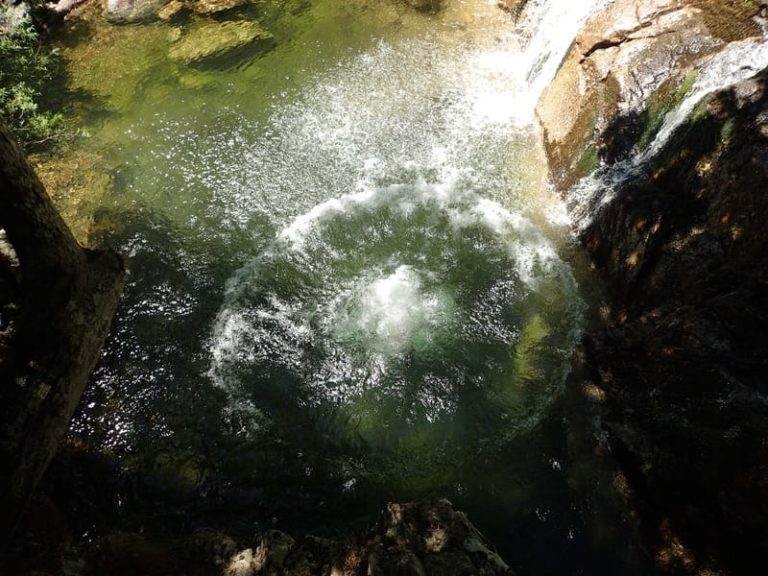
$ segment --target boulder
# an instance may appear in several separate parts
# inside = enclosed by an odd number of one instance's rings
[[[508,565],[493,551],[480,533],[470,522],[465,514],[455,510],[447,499],[431,502],[388,505],[376,527],[369,534],[362,556],[363,566],[368,566],[364,573],[375,576],[392,574],[446,576],[465,574],[484,576],[514,574]]]
[[[209,21],[186,30],[179,40],[171,46],[169,55],[172,60],[181,64],[193,66],[218,65],[237,60],[241,55],[257,52],[263,53],[274,47],[275,43],[274,37],[255,22],[242,20],[223,22]]]

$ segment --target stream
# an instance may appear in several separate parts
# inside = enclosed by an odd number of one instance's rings
[[[247,535],[273,526],[297,534],[347,535],[372,524],[385,502],[445,496],[465,512],[522,574],[634,573],[620,558],[594,549],[581,505],[569,489],[564,390],[572,353],[598,302],[585,265],[571,241],[563,204],[551,195],[532,109],[583,19],[605,2],[533,2],[527,22],[519,24],[486,0],[449,1],[438,15],[421,14],[398,3],[379,1],[294,0],[250,5],[223,17],[255,19],[274,36],[276,46],[209,66],[188,67],[167,57],[173,44],[200,20],[113,27],[85,18],[58,38],[68,69],[69,106],[77,116],[77,154],[91,158],[100,188],[80,211],[97,243],[117,249],[128,258],[129,278],[113,330],[69,435],[80,444],[116,457],[126,476],[145,478],[122,487],[119,504],[128,525],[185,532],[209,525]]]

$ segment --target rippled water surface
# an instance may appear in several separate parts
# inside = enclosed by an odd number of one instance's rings
[[[386,501],[431,496],[452,498],[525,573],[578,573],[588,556],[580,513],[567,487],[562,395],[572,350],[583,328],[586,311],[559,206],[547,193],[543,160],[532,119],[518,33],[508,16],[486,1],[449,2],[440,16],[420,14],[396,2],[293,1],[257,4],[226,18],[255,18],[276,37],[276,47],[265,54],[255,51],[207,68],[186,68],[166,58],[173,41],[196,25],[195,20],[107,29],[79,23],[61,43],[69,61],[73,108],[80,114],[81,150],[94,156],[109,185],[92,215],[94,235],[127,255],[131,277],[101,362],[71,433],[85,444],[118,454],[129,471],[159,476],[174,486],[172,499],[187,511],[186,528],[211,524],[250,530],[266,526],[331,533],[366,526]],[[124,504],[145,513],[168,494],[148,491]]]

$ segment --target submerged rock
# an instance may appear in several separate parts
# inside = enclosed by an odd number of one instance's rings
[[[438,12],[442,7],[442,0],[405,0],[407,4],[411,6],[419,11],[423,12],[434,13]]]
[[[192,11],[199,14],[213,14],[222,12],[236,8],[245,5],[249,0],[188,0],[184,3]]]
[[[115,23],[134,23],[149,20],[157,17],[161,9],[167,4],[169,0],[105,0],[105,14],[108,21]]]
[[[182,64],[197,66],[218,64],[223,63],[230,59],[235,59],[247,49],[258,52],[265,52],[274,47],[275,41],[273,35],[261,28],[256,22],[248,21],[238,21],[236,22],[208,22],[188,30],[171,48],[169,54],[172,60]]]

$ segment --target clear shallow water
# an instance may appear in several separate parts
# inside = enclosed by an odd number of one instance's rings
[[[268,524],[294,531],[350,531],[370,523],[386,501],[429,496],[450,497],[527,573],[576,574],[593,565],[580,511],[567,487],[562,392],[572,350],[583,328],[585,312],[559,206],[546,192],[544,165],[537,137],[523,122],[530,99],[520,43],[506,16],[487,1],[451,2],[440,17],[420,15],[395,3],[314,1],[249,11],[277,36],[277,49],[214,69],[186,70],[164,57],[178,32],[163,24],[115,29],[84,44],[65,38],[64,55],[72,59],[70,88],[96,97],[79,99],[85,148],[100,154],[114,185],[93,217],[103,241],[127,255],[131,274],[113,332],[71,433],[89,445],[116,453],[129,470],[163,477],[172,487],[124,495],[123,507],[132,514],[164,516],[155,503],[171,501],[185,510],[184,529],[213,523],[249,533]],[[129,66],[123,51],[137,45]]]

